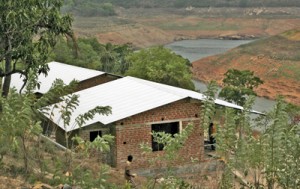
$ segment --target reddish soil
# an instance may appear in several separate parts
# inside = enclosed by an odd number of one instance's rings
[[[258,95],[266,98],[275,99],[279,95],[284,96],[287,101],[295,104],[300,105],[300,81],[292,78],[289,79],[285,77],[280,76],[280,74],[276,77],[271,75],[278,73],[282,64],[282,61],[278,61],[265,57],[255,56],[243,55],[238,57],[233,60],[228,64],[222,65],[224,60],[217,59],[217,57],[210,57],[193,62],[193,73],[194,77],[200,80],[207,82],[213,80],[215,80],[221,85],[224,73],[229,69],[249,70],[254,71],[255,75],[260,77],[264,82],[256,91]],[[299,72],[300,70],[300,61],[294,63],[299,65]],[[218,61],[218,63],[215,62]]]
[[[93,30],[92,35],[96,36],[100,42],[105,43],[109,42],[115,44],[120,44],[129,43],[138,48],[142,48],[157,45],[163,45],[178,40],[204,38],[233,38],[237,39],[250,38],[258,38],[272,36],[294,28],[300,28],[300,8],[255,8],[241,9],[203,8],[201,9],[194,9],[191,11],[183,10],[171,10],[131,9],[127,10],[123,9],[119,9],[117,20],[120,20],[126,24],[114,23],[106,24],[105,30],[98,28]],[[265,83],[257,89],[258,95],[272,99],[276,98],[278,94],[285,96],[287,100],[300,105],[300,84],[298,80],[281,77],[272,77],[268,76],[277,72],[283,62],[272,59],[268,57],[261,57],[260,55],[250,56],[242,55],[232,60],[230,65],[220,66],[222,62],[218,64],[212,64],[210,63],[216,61],[216,57],[210,57],[197,61],[193,64],[193,69],[194,77],[202,81],[217,80],[220,84],[223,75],[229,68],[246,69],[254,71]],[[80,27],[80,22],[75,29],[76,32],[90,33],[89,30]],[[293,36],[298,39],[299,37]]]
[[[97,18],[75,18],[74,23],[74,29],[78,35],[92,36],[96,36],[100,42],[105,43],[109,42],[115,44],[119,44],[130,43],[139,48],[166,44],[178,40],[187,39],[236,37],[245,38],[256,38],[275,35],[291,29],[300,27],[300,8],[250,8],[246,9],[230,8],[200,8],[190,11],[183,9],[119,9],[117,17]]]

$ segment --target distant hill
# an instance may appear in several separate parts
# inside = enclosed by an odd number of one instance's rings
[[[241,70],[251,70],[265,82],[257,91],[259,96],[263,96],[272,99],[276,98],[277,95],[284,95],[288,101],[300,105],[300,29],[293,29],[274,36],[258,40],[248,44],[242,45],[223,54],[209,57],[193,62],[193,73],[195,78],[204,81],[216,80],[220,85],[223,78],[223,75],[228,69],[233,68]]]
[[[291,7],[300,6],[299,0],[290,0],[286,1],[278,0],[83,0],[65,0],[66,6],[71,7],[77,10],[88,8],[95,12],[95,8],[103,9],[103,7],[96,7],[100,4],[107,4],[107,3],[126,8],[183,8],[192,6],[193,7]]]

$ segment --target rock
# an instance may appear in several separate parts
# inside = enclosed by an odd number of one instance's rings
[[[65,183],[62,189],[72,189],[72,187],[70,185],[66,184]]]
[[[53,189],[53,187],[47,184],[41,183],[37,183],[39,184],[35,184],[32,189]]]

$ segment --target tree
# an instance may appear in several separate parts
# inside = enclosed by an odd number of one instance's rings
[[[98,52],[101,46],[95,38],[78,38],[76,42],[78,48],[74,50],[74,42],[60,38],[51,53],[51,59],[60,62],[73,65],[87,68],[92,69],[99,69],[99,61],[100,57]]]
[[[117,54],[114,49],[115,48],[113,44],[109,43],[105,44],[107,45],[104,45],[100,53],[100,60],[102,64],[102,66],[101,70],[103,70],[105,72],[112,72],[113,69],[116,61],[117,59]]]
[[[129,64],[127,60],[126,61],[126,56],[133,52],[132,46],[130,44],[118,45],[114,45],[110,43],[106,43],[108,44],[100,44],[101,46],[99,50],[100,55],[101,69],[103,71],[111,73],[124,75],[124,73],[128,70],[129,66]]]
[[[256,96],[254,89],[264,82],[258,77],[254,76],[254,72],[247,70],[242,71],[234,69],[229,69],[224,75],[223,83],[224,87],[221,91],[219,95],[221,97],[230,102],[234,102],[240,106],[244,106],[248,96],[252,96],[250,95]]]
[[[126,56],[133,52],[133,46],[132,48],[131,44],[126,44],[122,45],[119,45],[114,48],[114,50],[117,54],[117,60],[114,66],[113,73],[118,74],[124,75],[127,70],[128,70],[130,65],[128,61],[126,60]]]
[[[105,181],[109,173],[109,167],[104,164],[93,165],[94,170],[85,170],[84,165],[86,161],[92,159],[91,155],[95,150],[99,153],[105,153],[110,150],[110,146],[113,141],[113,136],[105,135],[96,138],[93,142],[85,141],[77,137],[74,141],[84,147],[82,151],[74,151],[78,148],[73,148],[67,149],[63,155],[51,141],[52,140],[42,135],[41,120],[41,112],[46,113],[50,111],[49,103],[57,101],[58,97],[65,100],[66,106],[61,107],[62,118],[66,124],[69,123],[72,112],[77,106],[78,100],[77,95],[71,95],[63,96],[74,89],[76,85],[75,80],[68,85],[65,85],[62,80],[56,80],[49,91],[39,98],[33,93],[33,88],[36,78],[29,77],[28,84],[24,93],[19,94],[14,89],[5,97],[0,96],[0,102],[2,110],[0,113],[0,167],[8,167],[2,170],[6,173],[11,171],[20,176],[25,176],[25,180],[29,179],[33,182],[33,179],[44,180],[48,180],[47,174],[52,174],[48,183],[54,184],[55,182],[62,183],[67,183],[74,184],[83,188],[116,188],[110,183]],[[96,107],[80,115],[76,119],[76,124],[80,125],[84,124],[87,120],[92,119],[95,114],[106,114],[110,113],[110,107]],[[63,174],[63,170],[71,171],[71,176],[67,176]],[[23,166],[18,164],[20,158],[23,162]]]
[[[63,3],[63,0],[30,0],[32,1],[24,0],[20,0],[16,1],[12,0],[1,0],[0,3],[0,60],[3,69],[0,69],[0,77],[5,79],[4,80],[2,95],[7,96],[10,85],[11,75],[15,73],[19,73],[24,75],[26,79],[30,70],[32,70],[38,74],[43,73],[47,74],[48,68],[46,64],[45,65],[49,51],[55,44],[57,36],[64,35],[73,36],[71,29],[71,24],[72,20],[70,16],[61,14],[60,9]]]
[[[127,58],[127,60],[130,64],[128,71],[124,74],[144,79],[166,84],[178,87],[194,90],[194,85],[191,80],[192,80],[192,74],[190,68],[190,62],[186,59],[185,59],[180,56],[173,53],[168,49],[161,46],[157,47],[153,47],[148,49],[144,49],[138,52],[130,54]]]
[[[75,87],[75,83],[73,82],[68,86],[62,85],[62,81],[60,82],[54,82],[53,87],[44,95],[40,98],[37,99],[31,87],[35,84],[35,78],[29,77],[29,85],[25,86],[28,88],[24,94],[19,94],[14,90],[11,91],[8,96],[4,97],[0,96],[0,102],[2,110],[0,113],[0,141],[3,144],[0,148],[0,163],[4,155],[14,152],[19,155],[21,155],[24,163],[24,168],[25,172],[28,172],[30,168],[29,162],[31,154],[30,149],[31,142],[35,140],[40,135],[42,131],[41,126],[40,111],[47,105],[52,102],[67,91],[71,91]]]
[[[274,107],[273,110],[265,114],[254,120],[251,120],[249,110],[253,103],[253,98],[245,102],[245,110],[240,114],[236,114],[236,112],[228,109],[226,109],[225,116],[225,122],[224,126],[218,129],[217,137],[218,145],[217,151],[226,162],[226,167],[229,168],[230,172],[239,172],[240,177],[244,180],[247,188],[257,188],[255,189],[266,188],[270,189],[279,188],[299,188],[300,184],[299,173],[300,169],[299,162],[300,147],[299,143],[300,139],[299,134],[299,125],[293,122],[288,112],[295,111],[295,109],[291,110],[288,104],[281,98],[277,99],[277,103]],[[243,133],[243,137],[236,136],[236,120],[244,120],[239,123],[244,127]],[[253,124],[260,129],[259,133],[253,136],[252,125]],[[233,177],[228,178],[227,182],[220,184],[225,184],[232,183]]]

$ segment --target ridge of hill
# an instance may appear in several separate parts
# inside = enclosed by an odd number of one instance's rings
[[[295,29],[284,32],[280,34],[258,40],[251,43],[242,45],[223,54],[213,56],[192,62],[194,78],[207,82],[211,80],[216,80],[221,85],[224,74],[228,69],[250,70],[255,72],[253,73],[265,82],[257,90],[257,94],[260,96],[266,97],[270,99],[275,99],[278,94],[284,96],[287,101],[295,104],[300,105],[300,29]]]

